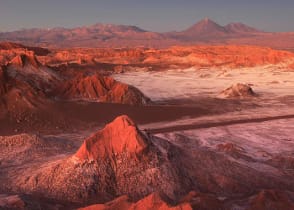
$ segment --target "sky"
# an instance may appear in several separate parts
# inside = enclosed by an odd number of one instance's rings
[[[11,31],[26,28],[44,28],[63,27],[70,28],[80,26],[86,26],[98,23],[106,23],[130,25],[134,25],[146,30],[159,32],[176,31],[180,31],[185,29],[206,17],[207,17],[222,25],[232,22],[241,22],[259,29],[266,31],[294,31],[294,0],[205,0],[203,1],[193,0],[97,0],[0,0],[0,31]]]

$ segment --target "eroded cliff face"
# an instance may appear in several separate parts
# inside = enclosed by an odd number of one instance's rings
[[[122,196],[110,202],[103,204],[99,204],[93,205],[86,207],[78,209],[81,210],[116,210],[114,209],[129,210],[141,209],[144,210],[154,209],[169,210],[192,210],[192,208],[190,204],[189,203],[185,203],[174,206],[170,205],[162,199],[158,193],[154,193],[136,202],[131,202],[129,198],[126,196]]]
[[[41,56],[45,56],[49,54],[50,52],[48,49],[36,47],[25,46],[20,44],[9,42],[0,42],[0,64],[3,65],[7,64],[9,62],[14,58],[19,55],[30,55],[30,56],[34,55]]]
[[[169,69],[185,67],[207,68],[211,67],[224,68],[236,68],[283,64],[287,66],[293,65],[294,59],[294,54],[287,51],[274,50],[270,48],[253,46],[244,46],[227,45],[223,46],[204,46],[182,47],[173,47],[161,50],[155,49],[138,48],[132,49],[73,49],[57,51],[52,53],[48,56],[43,58],[45,63],[52,64],[58,64],[66,62],[71,62],[80,63],[81,59],[85,63],[91,64],[108,63],[119,65],[125,65],[141,67],[156,67],[160,69]]]
[[[54,106],[57,102],[56,99],[63,100],[79,100],[112,103],[116,103],[136,105],[144,105],[150,102],[150,99],[144,95],[141,91],[134,87],[123,83],[118,82],[108,76],[103,76],[95,70],[91,71],[89,76],[76,71],[70,72],[70,75],[63,73],[68,71],[67,66],[64,71],[59,71],[40,62],[46,55],[43,48],[32,48],[17,44],[9,43],[2,43],[0,46],[1,56],[0,61],[1,65],[0,74],[0,90],[1,102],[0,100],[1,114],[10,113],[13,118],[18,118],[25,113],[30,116],[32,110],[43,112],[42,110],[53,110],[50,106]],[[19,121],[22,119],[15,119]]]
[[[141,92],[136,88],[132,86],[119,82],[108,76],[102,76],[98,74],[93,74],[95,75],[87,76],[79,75],[71,80],[63,83],[54,90],[54,95],[58,96],[62,99],[71,99],[88,100],[100,102],[116,103],[136,105],[145,105],[149,103],[150,99],[148,98]]]

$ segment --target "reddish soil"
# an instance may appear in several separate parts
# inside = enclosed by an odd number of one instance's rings
[[[0,122],[0,133],[4,135],[23,132],[30,132],[37,131],[43,133],[71,131],[76,130],[100,126],[112,120],[117,116],[126,114],[140,124],[169,121],[180,119],[186,117],[196,117],[208,115],[225,113],[233,111],[237,109],[246,109],[255,107],[254,103],[247,104],[248,102],[243,103],[233,100],[221,100],[217,99],[213,100],[204,98],[199,98],[195,104],[193,101],[193,105],[180,105],[180,101],[172,102],[174,105],[155,104],[146,106],[136,106],[120,104],[103,103],[76,101],[75,103],[63,101],[47,102],[38,109],[31,110],[15,109],[10,113],[3,113]],[[174,129],[177,130],[174,126],[173,128],[160,130],[161,131],[165,131]],[[223,107],[220,111],[219,107]],[[153,132],[158,132],[154,130]]]

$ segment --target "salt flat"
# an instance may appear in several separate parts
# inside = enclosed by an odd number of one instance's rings
[[[128,72],[121,74],[117,74],[113,75],[114,78],[120,81],[133,85],[139,89],[153,100],[160,100],[198,97],[199,96],[216,97],[221,91],[235,83],[243,83],[250,84],[256,93],[260,94],[261,98],[268,99],[275,97],[280,97],[294,94],[294,71],[289,71],[281,65],[282,66],[277,66],[267,65],[269,66],[264,66],[248,68],[232,69],[199,69],[193,68],[181,70],[171,70],[155,72],[151,71],[140,71]]]

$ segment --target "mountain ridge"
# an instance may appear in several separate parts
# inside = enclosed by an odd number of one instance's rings
[[[7,41],[21,43],[26,45],[56,48],[81,47],[96,47],[100,48],[111,47],[141,47],[164,48],[176,45],[209,44],[243,44],[265,46],[277,48],[294,48],[294,33],[273,32],[266,32],[252,27],[240,22],[233,22],[226,25],[221,25],[214,21],[208,18],[204,18],[188,28],[181,31],[175,31],[162,33],[145,30],[137,26],[98,23],[91,25],[71,28],[57,27],[50,29],[40,29],[36,28],[0,33],[0,41]]]

